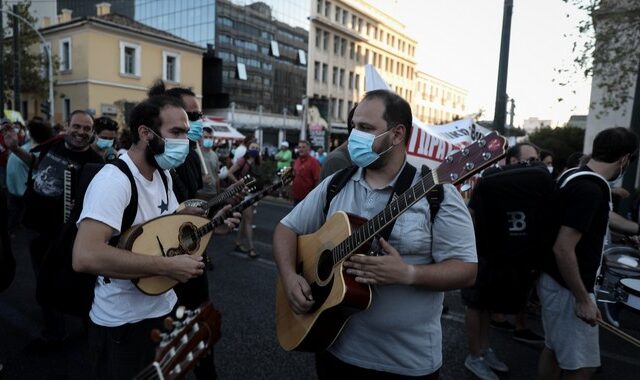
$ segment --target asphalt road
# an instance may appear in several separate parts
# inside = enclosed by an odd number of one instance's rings
[[[288,204],[267,199],[259,204],[255,220],[256,247],[262,256],[254,261],[245,254],[233,251],[233,236],[216,237],[207,249],[215,267],[209,272],[210,288],[214,305],[222,313],[222,337],[215,347],[216,362],[220,379],[315,379],[313,356],[306,353],[286,352],[279,347],[275,333],[274,309],[276,269],[271,252],[272,233],[274,225],[292,208]],[[24,234],[18,233],[14,241],[14,249],[18,262],[18,271],[16,279],[10,288],[0,295],[0,363],[4,363],[4,370],[0,374],[1,379],[88,379],[88,354],[79,320],[68,318],[70,338],[60,350],[47,353],[32,353],[25,349],[30,340],[37,336],[42,321],[35,299],[35,279],[30,267]],[[450,311],[442,317],[444,363],[441,373],[441,379],[475,379],[463,366],[467,346],[464,328],[464,311],[458,292],[447,292],[445,303]],[[601,329],[602,371],[596,375],[596,379],[636,379],[640,370],[640,350]],[[537,362],[540,349],[514,341],[507,332],[492,330],[491,341],[494,349],[511,369],[502,379],[535,379]],[[623,313],[622,323],[627,333],[640,338],[640,314]],[[541,333],[542,328],[538,317],[531,315],[529,323],[534,330]]]

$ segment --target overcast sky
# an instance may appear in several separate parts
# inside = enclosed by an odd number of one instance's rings
[[[468,90],[467,112],[474,112],[481,108],[485,110],[484,119],[492,119],[494,111],[504,0],[370,0],[375,5],[406,24],[409,35],[416,39],[419,44],[416,57],[420,69]],[[524,118],[535,117],[552,120],[563,125],[571,114],[584,114],[588,112],[591,81],[580,74],[573,75],[572,85],[563,87],[551,81],[560,78],[554,69],[570,68],[574,55],[571,50],[578,21],[584,15],[572,6],[566,4],[561,0],[514,0],[512,21],[507,93],[516,101],[515,124],[520,126]]]

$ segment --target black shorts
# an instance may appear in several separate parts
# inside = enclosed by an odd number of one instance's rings
[[[469,288],[462,289],[461,292],[463,303],[470,308],[480,310],[488,310],[493,312],[509,314],[514,314],[524,310],[531,290],[537,277],[537,273],[532,270],[519,267],[515,263],[499,262],[489,262],[485,259],[479,258],[478,272],[475,285]]]

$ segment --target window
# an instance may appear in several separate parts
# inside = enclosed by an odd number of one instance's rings
[[[343,58],[344,57],[346,53],[346,50],[347,40],[343,38],[341,40],[340,54]]]
[[[361,75],[357,74],[355,76],[355,89],[358,90],[359,88],[360,76]]]
[[[328,69],[328,65],[324,63],[322,65],[322,81],[323,83],[327,83]]]
[[[330,35],[328,31],[323,31],[323,50],[328,50],[328,47]]]
[[[331,97],[330,99],[330,103],[331,113],[333,118],[336,118],[337,110],[336,111],[337,105],[337,103],[336,98]]]
[[[347,115],[350,112],[353,106],[353,102],[352,101],[348,101],[347,106]]]
[[[322,14],[323,0],[317,0],[317,12],[318,14]]]
[[[244,63],[237,63],[236,72],[236,79],[242,80],[245,81],[247,80],[247,76],[246,67]]]
[[[354,73],[350,71],[349,74],[348,83],[348,87],[349,89],[353,89],[353,87]]]
[[[141,49],[140,45],[124,42],[120,41],[120,73],[126,75],[140,76],[140,63]]]
[[[357,27],[357,16],[354,14],[352,14],[351,21],[351,28],[355,30]]]
[[[274,57],[280,57],[278,42],[274,40],[271,40],[270,47],[270,54]]]
[[[345,70],[341,68],[339,71],[339,85],[340,87],[344,87],[344,82]]]
[[[357,46],[356,49],[356,62],[360,62],[361,51],[361,47],[359,46]]]
[[[63,120],[65,121],[69,121],[71,113],[71,108],[70,99],[68,98],[64,98],[63,101]]]
[[[352,42],[350,44],[350,50],[349,57],[352,61],[354,59],[355,53],[355,44],[356,43]]]
[[[298,49],[298,63],[301,65],[306,66],[307,64],[306,52],[304,50],[300,49]]]
[[[359,18],[358,21],[358,32],[362,32],[363,26],[363,20]]]
[[[338,83],[338,69],[335,65],[333,68],[332,83],[333,85],[337,85]]]
[[[167,81],[176,82],[180,82],[180,54],[163,51],[162,55],[163,59],[163,79]]]
[[[343,118],[343,109],[344,103],[343,99],[339,99],[338,102],[338,119],[342,120]]]
[[[316,61],[314,63],[314,80],[319,81],[321,73],[320,74],[321,66],[320,62]]]
[[[336,5],[335,10],[335,22],[339,23],[341,18],[340,17],[341,13],[341,9],[340,7]]]
[[[340,41],[341,41],[339,36],[335,35],[334,38],[334,54],[337,55],[339,54],[340,50]]]
[[[325,17],[329,18],[330,16],[331,8],[331,4],[328,0],[325,4]]]
[[[72,68],[72,59],[71,42],[71,38],[67,37],[62,39],[59,41],[60,55],[60,71],[70,71]]]
[[[323,31],[321,29],[317,28],[316,27],[315,42],[315,46],[318,48],[320,48]]]
[[[342,13],[342,23],[345,27],[347,24],[348,18],[348,14],[347,10],[343,10]]]

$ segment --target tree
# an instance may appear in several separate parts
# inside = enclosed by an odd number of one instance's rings
[[[11,35],[13,26],[16,21],[20,26],[19,38],[20,40],[20,47],[19,52],[21,60],[20,76],[21,82],[21,92],[33,94],[41,98],[47,98],[49,85],[47,77],[47,71],[48,59],[46,54],[43,49],[35,49],[32,47],[41,45],[40,40],[35,31],[23,22],[5,12],[3,17],[7,22],[5,23],[4,36]],[[4,45],[4,61],[2,62],[4,71],[4,90],[6,99],[11,99],[13,93],[14,67],[14,59],[15,53],[13,50],[12,37],[6,37]],[[31,1],[27,0],[17,4],[17,14],[28,20],[32,25],[36,25],[37,19],[30,14]],[[54,56],[53,63],[53,69],[55,74],[58,66]],[[13,8],[7,6],[3,8],[13,12]]]
[[[601,110],[600,115],[610,110],[619,110],[631,100],[632,96],[630,92],[640,71],[640,0],[561,0],[573,5],[590,16],[579,22],[577,29],[578,34],[573,46],[573,51],[576,55],[573,61],[575,69],[583,73],[585,77],[591,76],[597,79],[596,85],[602,89],[604,94],[600,102]],[[559,69],[558,73],[567,73],[570,69]],[[560,85],[567,85],[567,82],[561,82]],[[622,114],[627,111],[623,107]]]
[[[570,127],[554,128],[549,128],[535,129],[537,130],[529,135],[529,140],[540,148],[551,152],[554,159],[554,166],[561,170],[565,165],[567,159],[573,152],[582,152],[584,140],[585,130],[578,128]]]

